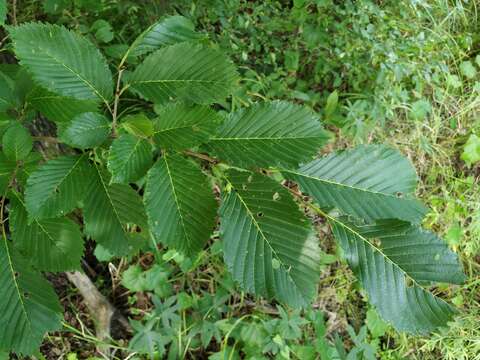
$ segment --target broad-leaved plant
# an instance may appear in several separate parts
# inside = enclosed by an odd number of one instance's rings
[[[329,224],[343,255],[381,316],[401,332],[426,333],[446,324],[456,311],[432,289],[434,282],[459,284],[465,278],[458,258],[438,236],[420,227],[427,210],[415,196],[417,176],[410,162],[397,151],[384,145],[366,145],[318,156],[330,138],[317,115],[306,107],[282,101],[262,102],[240,108],[227,102],[239,79],[235,66],[184,18],[176,15],[152,25],[131,45],[118,65],[112,66],[89,40],[63,27],[35,22],[7,27],[12,50],[19,64],[0,67],[1,152],[0,157],[1,224],[0,261],[0,349],[22,354],[34,354],[46,333],[61,329],[62,307],[44,273],[80,270],[86,238],[94,240],[105,252],[120,257],[161,246],[171,248],[195,258],[214,238],[214,231],[219,230],[226,265],[243,291],[297,308],[307,307],[316,294],[320,271],[319,239],[311,220],[317,215]],[[56,126],[56,136],[44,136],[31,130],[38,114]]]

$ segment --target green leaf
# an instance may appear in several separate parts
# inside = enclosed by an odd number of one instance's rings
[[[14,92],[18,102],[18,105],[24,106],[29,104],[26,104],[26,100],[27,96],[36,86],[32,77],[32,76],[27,69],[23,67],[18,64],[15,64],[18,66],[17,70],[8,75],[14,80]],[[13,70],[12,68],[9,69]]]
[[[297,50],[287,50],[284,52],[285,60],[285,68],[289,71],[297,71],[299,67],[300,56],[300,52]]]
[[[4,154],[0,152],[0,196],[2,196],[5,192],[14,172],[16,168],[16,162],[11,160],[7,159]]]
[[[61,14],[64,10],[69,8],[71,4],[71,0],[44,0],[43,3],[43,10],[48,14]]]
[[[442,282],[456,284],[461,284],[466,280],[457,254],[448,247],[447,243],[434,234],[410,223],[397,220],[381,220],[373,224],[350,224],[350,227],[363,237],[370,240],[375,240],[377,245],[386,256],[401,268],[419,283]]]
[[[434,295],[419,284],[411,274],[394,261],[387,252],[377,246],[374,239],[369,238],[357,231],[356,227],[346,221],[330,218],[334,234],[341,246],[348,263],[368,294],[369,300],[375,307],[384,320],[391,323],[397,330],[423,334],[430,332],[441,326],[445,326],[455,313],[454,309],[444,301]],[[422,256],[414,256],[414,259],[418,259]],[[413,242],[419,241],[414,238]]]
[[[410,114],[409,114],[412,119],[418,121],[422,121],[431,113],[432,109],[431,103],[427,100],[425,99],[421,99],[414,102],[411,107]]]
[[[21,125],[17,123],[8,128],[4,134],[2,140],[3,151],[7,159],[17,161],[25,159],[29,155],[32,150],[33,146],[33,140],[29,132],[26,128]]]
[[[153,162],[152,147],[148,141],[129,134],[122,134],[120,137],[114,140],[111,146],[108,159],[108,168],[112,176],[111,182],[115,183],[128,183],[137,181],[146,174]]]
[[[12,108],[14,108],[16,103],[14,91],[14,86],[11,79],[1,72],[0,73],[0,112],[4,112]]]
[[[203,143],[207,142],[222,120],[220,116],[214,111],[208,107],[198,106],[191,107],[181,104],[173,104],[162,109],[154,125],[154,141],[160,147],[166,149],[172,149],[178,151],[194,147]]]
[[[339,94],[337,90],[335,90],[328,96],[324,110],[325,115],[327,118],[332,116],[337,108],[339,99]]]
[[[151,231],[155,239],[166,245],[177,249],[189,255],[194,255],[203,248],[214,230],[217,205],[206,177],[197,165],[179,155],[168,156],[164,155],[148,173],[144,199]]]
[[[344,214],[351,215],[369,222],[379,219],[397,218],[405,221],[420,222],[427,210],[414,196],[417,178],[415,170],[407,159],[395,150],[384,146],[369,145],[371,146],[360,146],[352,150],[334,153],[304,165],[297,170],[291,170],[283,171],[286,177],[297,182],[305,193],[310,194],[321,207],[335,207]]]
[[[462,87],[463,84],[459,76],[450,74],[447,74],[447,82],[446,80],[447,85],[453,87],[454,89],[458,89]]]
[[[94,34],[96,39],[101,43],[108,43],[112,41],[114,37],[114,35],[112,27],[108,22],[102,19],[99,19],[94,22],[90,29]]]
[[[6,0],[0,0],[0,26],[2,26],[5,24],[7,13],[7,4]]]
[[[53,331],[60,329],[61,314],[62,310],[55,293],[50,284],[37,272],[32,269],[29,263],[8,244],[4,237],[0,244],[0,287],[3,291],[0,300],[0,349],[7,349],[19,354],[30,355],[37,351],[46,332]]]
[[[6,130],[11,126],[16,123],[16,121],[10,118],[10,116],[4,113],[0,113],[0,146],[1,146],[3,138],[3,136]]]
[[[460,70],[463,76],[464,76],[469,79],[473,79],[475,78],[477,74],[477,70],[471,61],[465,61],[460,64]]]
[[[224,242],[224,253],[225,261],[235,280],[239,282],[244,290],[257,295],[277,299],[294,307],[305,306],[316,293],[316,286],[319,276],[319,251],[317,241],[307,220],[287,190],[270,178],[254,173],[231,170],[226,175],[231,188],[230,193],[222,195],[223,203],[220,210],[221,222],[220,232]]]
[[[157,354],[162,358],[166,351],[165,347],[168,343],[170,339],[158,331],[156,325],[159,320],[154,318],[147,321],[145,325],[138,321],[132,320],[129,322],[134,330],[135,334],[129,342],[129,347],[131,351],[143,354],[149,354],[150,358],[154,358]]]
[[[57,217],[68,213],[79,206],[79,202],[82,201],[90,185],[90,179],[92,175],[91,168],[88,163],[88,158],[86,154],[81,156],[65,156],[50,160],[34,171],[28,179],[25,191],[25,197],[26,207],[30,216],[37,219],[43,219]]]
[[[157,264],[156,264],[147,270],[143,270],[139,265],[132,265],[123,273],[122,278],[122,285],[128,289],[133,292],[148,291],[154,291],[157,293],[165,283],[168,283],[168,277],[169,273],[165,271],[163,267]]]
[[[301,162],[310,160],[325,143],[328,139],[328,135],[323,129],[317,117],[308,108],[280,101],[254,104],[249,108],[232,113],[211,140],[208,145],[219,158],[227,160],[238,166],[251,167],[264,167],[275,166],[296,167]]]
[[[39,164],[42,160],[42,155],[37,152],[31,152],[25,159],[21,161],[18,165],[17,171],[15,173],[15,182],[23,188],[25,188],[27,181],[29,177],[35,170]]]
[[[136,247],[133,242],[137,241],[132,234],[128,232],[125,226],[127,224],[134,224],[138,225],[143,229],[147,228],[145,211],[140,197],[129,185],[117,184],[108,185],[109,179],[106,173],[95,164],[94,165],[95,173],[92,180],[92,186],[88,191],[85,199],[84,210],[85,233],[91,237],[115,255],[122,256],[127,254]]]
[[[40,270],[54,272],[67,271],[80,269],[80,264],[84,249],[84,244],[81,232],[78,225],[68,218],[59,218],[40,221],[35,219],[30,225],[27,218],[28,215],[23,201],[17,194],[10,212],[10,216],[12,236],[14,243],[23,254],[28,257],[33,265]]]
[[[187,43],[182,43],[163,48],[148,56],[142,64],[138,66],[129,79],[130,86],[144,98],[153,102],[162,103],[172,98],[203,104],[208,104],[224,100],[230,93],[237,76],[234,65],[219,51]]]
[[[113,97],[113,85],[112,76],[105,59],[92,43],[75,33],[61,26],[37,23],[28,23],[15,27],[10,27],[9,32],[13,42],[15,53],[19,60],[21,65],[26,67],[31,73],[35,81],[52,92],[82,100],[100,100],[106,103]]]
[[[157,22],[152,25],[143,33],[139,36],[131,46],[130,53],[133,56],[140,56],[160,48],[167,45],[173,45],[177,43],[188,42],[195,42],[205,37],[195,32],[193,23],[189,19],[182,16],[175,15],[168,17]]]
[[[58,124],[56,125],[64,126],[76,116],[82,113],[89,112],[96,112],[98,109],[98,104],[92,100],[80,100],[73,98],[54,94],[40,87],[36,87],[27,97],[27,101],[33,108],[37,110],[50,120]]]
[[[21,68],[19,64],[15,64],[4,63],[0,64],[0,71],[10,79],[17,79],[18,73],[20,72]]]
[[[229,346],[225,346],[219,351],[211,354],[208,358],[208,360],[223,360],[227,359],[232,360],[240,360],[241,358],[238,352],[235,348],[236,347]]]
[[[111,131],[111,124],[106,117],[97,113],[90,112],[86,113],[83,113],[73,118],[70,124],[64,128],[60,135],[61,140],[70,146],[82,149],[97,147],[104,143],[109,136]]]
[[[460,224],[456,223],[451,226],[445,236],[445,239],[449,245],[455,248],[459,246],[463,236],[463,229]]]
[[[388,325],[381,318],[373,308],[372,308],[367,311],[366,322],[366,324],[372,336],[372,337],[377,338],[384,336],[388,328]]]
[[[461,155],[461,159],[469,166],[476,163],[480,161],[480,139],[477,135],[473,134],[471,134],[468,139],[464,147],[463,151]]]
[[[145,138],[151,137],[154,132],[153,122],[145,115],[140,113],[140,114],[131,115],[127,116],[123,119],[121,124],[125,130],[129,133],[138,137]]]

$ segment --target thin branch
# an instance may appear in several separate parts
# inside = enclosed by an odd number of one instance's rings
[[[9,37],[9,35],[6,35],[5,37],[0,40],[0,49],[4,47],[3,46],[8,39]]]
[[[125,68],[120,68],[118,74],[116,87],[115,94],[114,104],[112,116],[112,126],[113,136],[116,137],[117,135],[116,127],[117,125],[117,120],[118,106],[120,98],[124,90],[122,89],[121,91],[120,87],[121,83],[121,79],[124,69]]]
[[[194,152],[189,150],[185,150],[184,153],[185,154],[189,156],[195,157],[209,162],[213,164],[216,164],[220,162],[220,161],[209,156],[205,154]]]
[[[13,0],[12,3],[12,22],[14,26],[17,26],[17,0]]]
[[[59,143],[59,140],[57,138],[49,136],[36,136],[32,138],[34,139],[32,140],[38,141],[54,143]]]

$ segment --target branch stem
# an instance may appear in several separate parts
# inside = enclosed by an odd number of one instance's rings
[[[12,3],[12,22],[14,26],[17,26],[17,0],[13,0]]]
[[[36,136],[32,139],[36,141],[47,142],[54,143],[58,143],[60,142],[56,137],[48,136]]]
[[[185,150],[184,153],[185,154],[189,156],[201,159],[213,164],[216,164],[220,162],[220,161],[209,156],[205,154],[194,152],[189,150]]]
[[[117,129],[116,131],[117,123],[118,107],[120,99],[120,97],[125,89],[120,89],[122,75],[124,71],[124,68],[120,68],[118,74],[116,88],[115,92],[115,96],[112,115],[112,128],[113,136],[117,138]]]

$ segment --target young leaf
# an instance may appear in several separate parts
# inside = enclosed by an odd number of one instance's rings
[[[130,86],[148,100],[158,103],[162,103],[172,98],[176,98],[202,104],[208,104],[223,100],[228,96],[237,77],[234,65],[219,51],[187,43],[182,43],[163,48],[148,56],[143,63],[138,66],[129,79]]]
[[[225,261],[234,278],[239,282],[246,291],[269,298],[275,298],[294,307],[307,305],[315,294],[319,273],[320,254],[315,236],[308,222],[287,190],[270,178],[255,173],[232,170],[226,174],[229,183],[232,188],[229,193],[222,196],[223,202],[220,210],[221,222],[221,235],[224,241],[224,253]]]
[[[311,159],[328,139],[328,135],[323,129],[318,119],[311,111],[304,107],[280,101],[276,101],[269,103],[257,103],[248,108],[232,113],[212,138],[208,145],[219,158],[225,159],[238,166],[253,167],[266,167],[278,165],[289,167],[296,167],[301,162]]]
[[[199,145],[206,142],[215,131],[222,120],[220,116],[214,111],[208,107],[198,106],[191,107],[181,104],[174,104],[163,108],[155,122],[154,127],[154,140],[157,146],[166,149],[171,149],[179,151]]]
[[[24,127],[18,123],[8,128],[4,134],[2,140],[3,151],[7,159],[17,161],[25,159],[29,155],[32,150],[33,146],[33,140],[28,130]]]
[[[94,45],[84,38],[66,28],[55,25],[36,23],[28,23],[15,27],[10,27],[9,32],[12,39],[15,52],[20,61],[21,65],[26,67],[31,73],[35,81],[52,92],[82,100],[100,100],[106,103],[112,98],[113,90],[112,76],[105,59]]]
[[[328,118],[332,116],[337,108],[339,99],[339,94],[337,90],[335,90],[328,96],[324,110],[325,116]]]
[[[54,159],[47,162],[34,171],[28,179],[25,191],[25,197],[26,207],[30,216],[37,219],[43,219],[57,217],[68,213],[78,206],[80,201],[82,201],[90,185],[90,179],[92,175],[91,168],[88,163],[88,158],[86,154],[81,156],[65,156]]]
[[[7,349],[19,354],[30,355],[37,351],[46,332],[58,330],[61,325],[61,313],[62,309],[52,287],[38,272],[34,271],[29,263],[9,245],[7,239],[0,240],[0,287],[2,291],[0,298],[0,349]]]
[[[90,112],[88,113],[83,113],[73,118],[70,124],[67,125],[62,131],[60,135],[61,140],[71,146],[82,149],[90,148],[100,146],[107,139],[110,134],[111,128],[111,124],[105,116],[97,113]]]
[[[297,182],[303,191],[311,195],[321,207],[335,207],[344,214],[354,216],[370,222],[379,219],[397,218],[405,221],[420,222],[427,210],[414,196],[417,178],[415,171],[410,162],[398,152],[390,148],[383,146],[369,145],[371,146],[360,146],[352,150],[334,153],[304,165],[297,170],[291,170],[283,171],[286,177]]]
[[[126,183],[135,182],[145,175],[153,162],[152,147],[148,141],[129,134],[122,134],[120,137],[114,140],[110,149],[108,160],[108,168],[112,176],[111,182],[115,183]]]
[[[214,231],[217,205],[210,188],[206,177],[197,165],[179,155],[163,155],[148,173],[144,199],[151,231],[155,238],[167,246],[171,246],[189,255],[193,255],[202,249]]]
[[[138,137],[145,138],[151,137],[154,132],[153,122],[148,117],[140,113],[138,114],[126,116],[123,120],[121,124],[125,130],[129,133]]]
[[[85,199],[84,210],[85,233],[101,244],[112,253],[116,255],[121,256],[128,254],[134,247],[133,240],[133,235],[128,232],[125,227],[127,223],[139,225],[143,229],[147,228],[145,211],[140,197],[129,185],[117,184],[108,185],[109,181],[107,174],[95,164],[94,167],[94,174],[91,188],[87,191],[87,195]]]
[[[157,22],[151,26],[135,40],[130,49],[130,55],[135,56],[140,56],[160,48],[163,46],[184,42],[192,42],[200,40],[203,36],[195,32],[193,23],[189,19],[182,16],[175,15],[168,17]]]
[[[454,310],[451,306],[419,285],[415,278],[407,272],[379,247],[375,245],[375,241],[358,232],[355,227],[345,221],[331,218],[334,235],[340,243],[346,259],[368,294],[370,302],[375,306],[382,318],[391,323],[397,330],[423,334],[445,325],[453,316]],[[431,251],[437,250],[432,246]],[[417,255],[417,259],[422,257]]]
[[[14,243],[20,250],[24,254],[30,259],[32,264],[38,269],[44,271],[56,272],[80,269],[80,264],[84,249],[84,244],[81,232],[78,225],[68,218],[59,218],[41,221],[35,220],[29,225],[27,218],[28,215],[23,200],[17,195],[13,202],[13,205],[10,211],[10,224]]]
[[[98,104],[92,100],[80,100],[55,94],[48,91],[40,87],[36,87],[32,92],[27,95],[27,101],[33,108],[37,110],[50,120],[58,124],[56,125],[64,126],[76,116],[82,113],[89,112],[96,112],[98,109]]]

